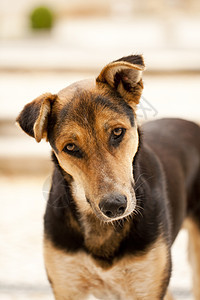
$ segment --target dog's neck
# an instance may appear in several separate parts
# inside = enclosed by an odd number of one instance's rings
[[[72,208],[67,211],[67,215],[68,221],[70,217],[70,226],[71,226],[82,235],[83,243],[83,247],[90,253],[95,257],[106,260],[110,260],[116,253],[116,249],[119,249],[120,244],[130,229],[130,221],[124,220],[120,220],[113,222],[104,222],[99,219],[92,211],[89,213],[82,213],[80,209],[76,205],[76,201],[73,201],[69,207]],[[71,185],[68,180],[68,185],[70,189]],[[70,178],[65,175],[65,180]],[[82,201],[86,201],[85,199]],[[69,193],[73,194],[72,192]],[[74,194],[73,198],[74,200]]]
[[[96,216],[91,214],[83,217],[81,217],[81,225],[84,238],[85,247],[96,257],[107,259],[111,259],[114,255],[120,244],[130,229],[130,223],[126,221],[120,221],[113,223],[102,223]]]

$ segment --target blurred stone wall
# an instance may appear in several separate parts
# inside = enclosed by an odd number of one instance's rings
[[[136,18],[142,15],[153,16],[160,18],[164,17],[170,18],[168,17],[175,13],[189,15],[196,14],[200,14],[200,0],[100,0],[102,1],[96,0],[56,0],[20,0],[16,1],[10,0],[0,0],[0,38],[17,38],[26,36],[27,32],[29,29],[29,19],[30,11],[37,6],[41,5],[45,5],[52,8],[58,20],[67,18],[86,17],[92,16],[93,17],[103,17],[116,15],[117,16],[127,16]]]

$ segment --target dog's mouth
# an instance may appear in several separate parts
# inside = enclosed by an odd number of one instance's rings
[[[130,199],[126,199],[128,197],[117,194],[113,194],[115,195],[114,197],[112,193],[112,197],[108,198],[107,196],[103,198],[103,199],[99,204],[98,206],[93,203],[89,198],[86,198],[92,209],[97,218],[106,223],[112,222],[123,219],[127,218],[132,215],[136,207],[136,198],[134,193],[135,192],[131,193]]]

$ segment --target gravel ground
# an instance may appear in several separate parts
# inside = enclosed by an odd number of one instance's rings
[[[45,197],[46,186],[49,176],[37,177],[23,177],[3,176],[0,177],[1,202],[0,221],[0,264],[1,268],[0,277],[0,299],[8,300],[29,299],[34,300],[38,299],[43,300],[51,300],[53,297],[47,281],[44,266],[42,252],[42,220],[46,202]],[[191,286],[190,273],[190,268],[187,262],[187,252],[186,248],[187,234],[184,230],[182,230],[173,248],[173,259],[174,265],[171,283],[171,290],[177,300],[193,300],[190,291]]]

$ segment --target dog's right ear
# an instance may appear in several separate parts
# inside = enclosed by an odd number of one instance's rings
[[[19,115],[16,121],[23,130],[29,135],[35,138],[37,142],[40,142],[42,138],[47,137],[47,132],[48,118],[51,111],[51,107],[53,102],[54,102],[57,97],[57,95],[53,95],[49,93],[47,93],[40,96],[31,102],[27,104]]]
[[[97,83],[106,84],[119,93],[130,105],[134,106],[139,103],[140,95],[141,97],[143,87],[142,80],[142,72],[144,71],[145,67],[144,61],[142,55],[133,55],[124,57],[106,65],[102,70],[96,80]]]

